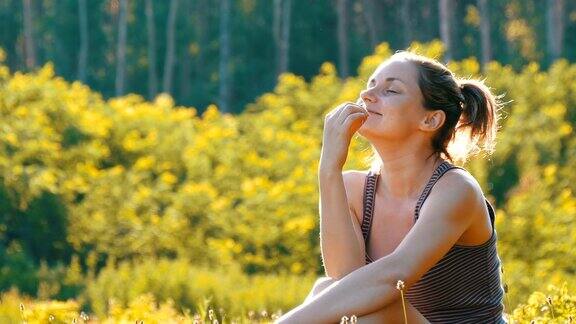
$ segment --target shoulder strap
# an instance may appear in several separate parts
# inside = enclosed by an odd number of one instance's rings
[[[495,224],[495,212],[493,207],[491,203],[485,197],[485,200],[488,210],[491,222],[491,224],[494,228]]]
[[[363,217],[361,227],[365,243],[365,246],[367,249],[370,235],[371,224],[373,216],[375,199],[375,195],[377,186],[377,182],[379,174],[375,173],[370,169],[366,177],[364,189],[363,204]],[[367,261],[370,261],[367,254],[366,252]]]
[[[429,195],[433,187],[440,177],[446,173],[450,169],[458,168],[466,171],[465,169],[458,166],[453,165],[447,161],[444,161],[436,168],[424,189],[421,194],[417,202],[414,213],[414,222],[416,222],[419,217],[419,212],[424,202]]]

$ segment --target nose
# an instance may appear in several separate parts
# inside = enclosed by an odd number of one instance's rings
[[[370,102],[370,103],[374,103],[376,101],[375,97],[371,94],[370,90],[369,90],[366,89],[361,91],[360,96],[365,103]]]

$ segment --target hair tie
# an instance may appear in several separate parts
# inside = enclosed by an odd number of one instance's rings
[[[466,103],[464,94],[463,93],[463,85],[461,84],[459,85],[460,93],[458,95],[459,101],[459,105],[462,111],[463,109],[464,111],[465,105]]]
[[[463,93],[461,92],[463,91],[460,92],[458,98],[459,96],[459,101],[464,104],[465,102],[465,98]]]
[[[458,83],[458,87],[460,91],[459,95],[459,99],[463,102],[464,102],[464,98],[463,91],[464,87],[463,83]]]

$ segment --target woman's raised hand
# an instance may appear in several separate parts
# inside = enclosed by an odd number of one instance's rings
[[[354,134],[362,125],[368,117],[368,113],[364,107],[356,103],[347,102],[338,106],[326,115],[324,125],[322,148],[319,168],[333,171],[337,170],[341,171],[346,160],[351,139]]]

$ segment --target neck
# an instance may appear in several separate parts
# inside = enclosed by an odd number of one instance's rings
[[[417,197],[438,165],[443,162],[438,153],[432,155],[433,151],[430,147],[418,146],[413,146],[406,143],[400,145],[388,145],[375,147],[383,163],[381,167],[380,176],[384,194],[391,197],[399,199]]]

